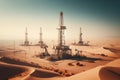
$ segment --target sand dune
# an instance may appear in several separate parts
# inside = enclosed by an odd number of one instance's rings
[[[0,60],[0,61],[8,63],[13,64],[21,65],[34,67],[40,68],[42,67],[37,64],[32,62],[31,63],[26,61],[21,61],[23,60],[19,59],[8,57],[2,57]]]
[[[100,80],[120,80],[120,67],[104,67],[100,69],[99,74]]]
[[[3,80],[9,80],[7,79],[12,80],[16,80],[21,79],[28,75],[33,69],[28,67],[23,66],[13,65],[1,62],[0,63],[0,79]]]
[[[107,64],[104,66],[100,66],[89,70],[81,73],[77,74],[65,79],[66,80],[120,80],[120,59],[116,60]]]
[[[71,46],[71,49],[72,47],[74,54],[75,52],[74,51],[75,49],[82,50],[84,55],[85,53],[86,55],[86,52],[90,54],[103,54],[113,57],[118,57],[118,56],[109,50],[105,49],[103,48],[105,47],[92,46]]]
[[[26,66],[22,66],[18,65],[9,64],[1,62],[0,63],[0,76],[1,74],[0,79],[3,80],[26,80],[24,79],[29,80],[31,80],[31,78],[36,78],[34,79],[39,78],[45,78],[46,79],[47,78],[60,77],[61,75],[55,72],[42,69],[38,69]]]
[[[120,47],[103,47],[103,48],[112,52],[119,56],[120,56]]]
[[[44,80],[53,79],[56,77],[60,77],[61,75],[55,72],[41,69],[37,69],[27,78],[25,79],[28,80],[35,80],[40,79],[38,80],[43,80],[46,79]]]
[[[36,70],[30,75],[33,76],[41,78],[47,78],[59,76],[61,75],[55,72],[50,71],[46,70],[38,69]]]
[[[64,78],[66,77],[60,77],[61,75],[55,72],[50,71],[42,69],[38,69],[30,67],[24,66],[13,65],[5,63],[0,62],[0,75],[3,75],[1,76],[0,77],[0,79],[5,80],[9,80],[7,79],[12,80],[120,80],[120,59],[118,59],[116,60],[111,62],[103,66],[99,66],[95,68],[89,70],[81,73],[79,73],[70,77]]]
[[[106,48],[102,46],[71,46],[74,53],[74,49],[83,50],[82,55],[85,55],[89,57],[96,58],[100,58],[103,60],[92,61],[94,62],[89,61],[73,60],[62,60],[54,62],[47,61],[46,59],[41,59],[38,57],[34,57],[35,54],[39,54],[41,49],[38,48],[40,47],[29,46],[31,47],[26,47],[18,46],[16,49],[16,53],[15,56],[13,51],[14,51],[12,47],[1,47],[0,50],[0,80],[120,80],[120,60],[118,55],[119,53],[120,48],[118,45],[117,47],[113,46],[106,46]],[[79,63],[83,65],[84,66],[78,66],[77,63]],[[69,64],[70,62],[72,65],[71,67]],[[52,54],[52,49],[51,52]],[[105,55],[100,55],[103,54]]]

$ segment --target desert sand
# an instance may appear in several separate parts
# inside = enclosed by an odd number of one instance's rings
[[[28,46],[28,47],[16,45],[15,50],[12,45],[5,45],[1,44],[0,47],[0,80],[120,80],[120,45],[115,43],[108,43],[106,44],[99,44],[88,46],[76,46],[72,45],[70,46],[73,50],[73,55],[75,51],[75,49],[82,50],[82,55],[84,55],[88,57],[96,58],[100,58],[102,60],[97,60],[93,61],[89,60],[79,60],[67,59],[55,61],[50,61],[46,59],[42,59],[38,57],[34,56],[45,50],[42,49],[38,46]],[[53,54],[54,52],[51,47],[47,50],[49,51]]]

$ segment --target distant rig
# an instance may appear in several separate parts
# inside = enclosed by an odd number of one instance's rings
[[[33,45],[29,43],[28,36],[27,28],[26,26],[25,36],[25,40],[23,44],[20,45],[23,46],[40,46],[41,48],[45,46],[48,46],[43,42],[42,37],[42,28],[40,26],[40,35],[39,42],[38,43]]]
[[[26,28],[25,35],[25,39],[24,44],[21,44],[21,46],[31,46],[28,40],[28,36],[27,27]]]
[[[36,46],[40,46],[42,48],[47,47],[47,46],[44,42],[42,37],[43,33],[42,32],[42,28],[40,26],[40,35],[39,39],[38,44],[33,45]]]
[[[85,42],[87,43],[84,42],[82,37],[83,33],[82,32],[82,28],[80,26],[80,32],[79,39],[78,43],[74,42],[73,44],[72,42],[72,45],[83,46],[90,46],[89,43],[89,41]]]

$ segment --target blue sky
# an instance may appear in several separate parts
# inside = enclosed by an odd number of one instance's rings
[[[39,28],[42,27],[43,29],[44,39],[57,39],[58,33],[56,29],[59,25],[59,15],[60,11],[63,11],[64,15],[64,25],[67,26],[66,35],[66,39],[73,40],[73,39],[78,40],[79,36],[79,28],[82,27],[84,40],[85,39],[103,38],[108,37],[120,37],[120,31],[119,33],[120,27],[120,1],[118,0],[0,0],[0,17],[1,15],[0,22],[0,34],[1,38],[0,39],[6,39],[11,38],[16,39],[16,38],[20,39],[24,39],[24,32],[25,27],[28,27],[29,34],[29,38],[32,39],[38,39],[39,37]]]

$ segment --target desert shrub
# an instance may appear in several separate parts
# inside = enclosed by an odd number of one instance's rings
[[[74,75],[74,73],[71,73],[71,75]]]
[[[65,70],[65,73],[69,72],[67,71],[69,70]]]
[[[68,63],[69,66],[75,66],[71,63]]]
[[[58,71],[59,74],[63,74],[63,71]]]
[[[57,72],[60,70],[58,69],[53,70],[56,72]]]
[[[79,62],[77,62],[76,65],[81,66],[85,66]]]
[[[102,56],[107,57],[107,55],[103,54],[99,54]]]

